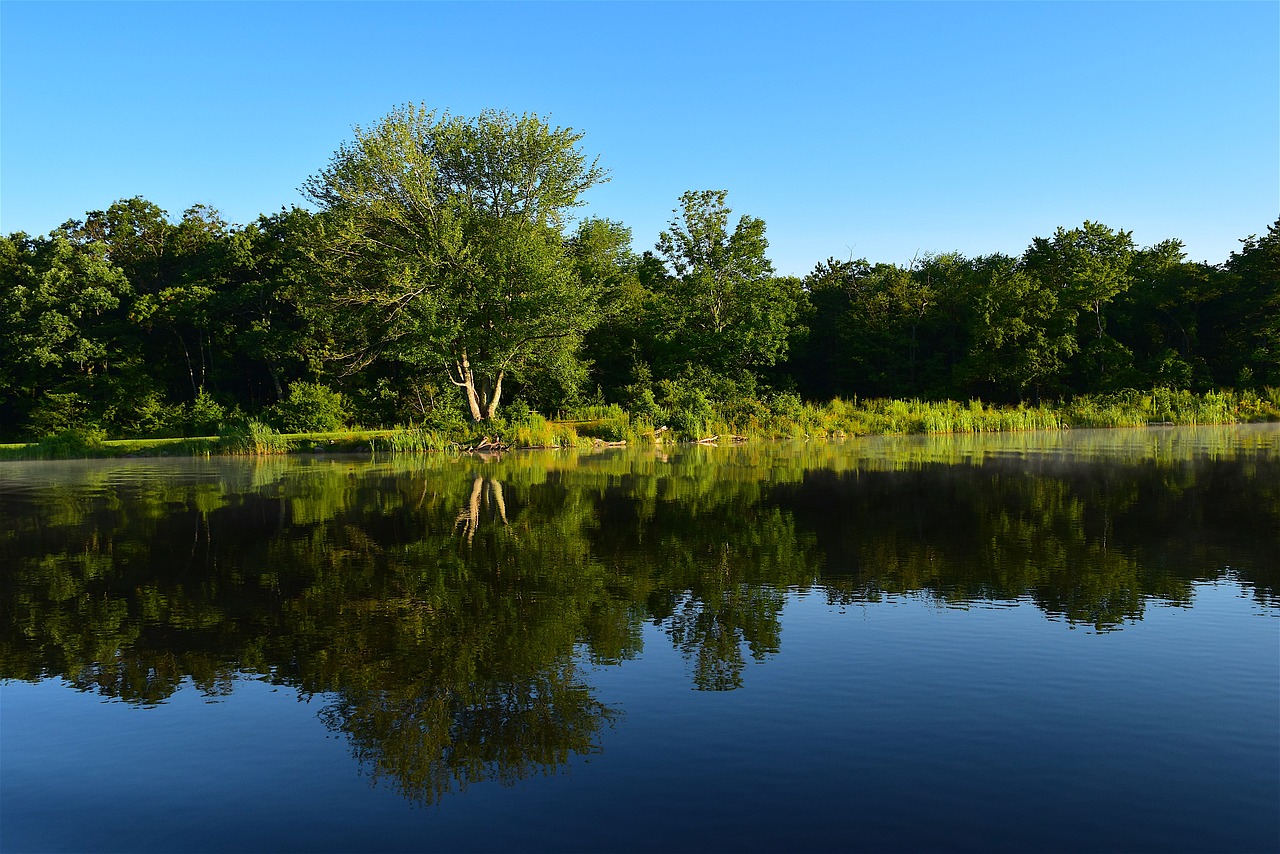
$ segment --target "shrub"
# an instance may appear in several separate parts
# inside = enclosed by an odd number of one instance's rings
[[[708,426],[716,417],[716,413],[704,389],[697,386],[694,381],[677,382],[670,380],[662,380],[659,384],[661,403],[667,415],[667,424],[675,433],[678,439],[699,439],[709,435],[706,431]]]
[[[76,392],[46,392],[39,402],[32,408],[28,420],[28,426],[31,433],[38,437],[53,437],[72,429],[96,429],[98,425],[92,417],[86,401]]]
[[[185,419],[187,426],[187,436],[207,436],[217,434],[219,427],[227,416],[226,409],[202,388],[195,400],[186,405]]]
[[[277,429],[285,433],[333,432],[345,427],[350,418],[345,399],[341,393],[333,391],[324,384],[298,381],[290,384],[288,396],[268,410],[268,418]]]
[[[168,403],[157,389],[118,387],[111,391],[112,403],[104,414],[116,435],[128,437],[146,437],[151,438],[184,436],[184,426],[186,422],[186,412],[183,406]]]
[[[36,454],[40,458],[59,459],[76,458],[89,456],[92,452],[101,450],[105,439],[105,433],[97,428],[68,428],[54,435],[42,438],[37,445]]]
[[[657,402],[652,389],[648,387],[633,388],[628,387],[629,391],[627,404],[626,408],[634,421],[655,424],[660,422],[663,418],[664,412]]]

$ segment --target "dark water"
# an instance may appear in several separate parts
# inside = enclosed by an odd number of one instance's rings
[[[296,459],[0,464],[0,850],[849,850],[1278,851],[1280,838],[1280,426],[1183,430],[1159,429],[611,453],[509,455],[501,459]]]

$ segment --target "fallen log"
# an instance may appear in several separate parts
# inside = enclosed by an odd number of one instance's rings
[[[460,449],[465,453],[494,453],[509,450],[510,446],[500,440],[492,440],[486,436],[480,440],[477,444],[470,446],[464,446]]]

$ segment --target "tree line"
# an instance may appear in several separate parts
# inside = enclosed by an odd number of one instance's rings
[[[1026,402],[1135,388],[1246,389],[1280,386],[1280,219],[1218,264],[1190,261],[1176,238],[1139,248],[1129,232],[1091,221],[1036,238],[1021,255],[929,254],[904,264],[828,258],[803,278],[777,275],[769,259],[765,222],[750,215],[734,218],[725,190],[687,191],[652,249],[636,252],[627,226],[605,218],[572,218],[585,192],[610,176],[582,152],[580,131],[552,126],[536,115],[495,112],[461,118],[408,104],[354,135],[302,188],[315,210],[293,207],[235,226],[207,206],[193,205],[177,219],[143,198],[123,199],[38,237],[19,232],[0,238],[0,440],[38,438],[78,427],[121,437],[211,435],[230,420],[258,418],[286,431],[335,429],[347,425],[483,423],[510,413],[563,411],[593,403],[615,403],[650,424],[714,402],[730,414],[767,410],[781,394],[813,401],[880,397]]]

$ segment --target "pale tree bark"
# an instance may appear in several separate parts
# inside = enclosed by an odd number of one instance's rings
[[[449,375],[450,381],[464,390],[471,416],[474,422],[489,420],[495,417],[501,397],[504,371],[499,370],[495,376],[480,374],[473,370],[466,350],[462,350]]]

